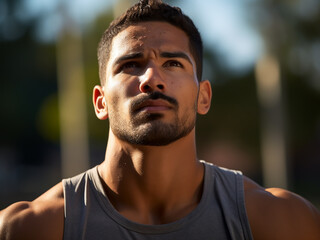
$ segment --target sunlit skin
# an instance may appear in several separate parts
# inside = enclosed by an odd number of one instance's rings
[[[177,220],[190,213],[198,204],[202,192],[203,174],[203,167],[197,159],[196,151],[194,122],[197,114],[206,114],[210,108],[211,96],[211,87],[208,81],[198,82],[196,75],[196,65],[190,52],[188,38],[184,32],[168,23],[160,22],[145,22],[129,27],[121,32],[113,39],[110,59],[107,64],[106,81],[102,86],[96,86],[93,91],[93,102],[97,117],[102,120],[109,119],[110,123],[109,137],[104,161],[98,168],[100,176],[104,182],[107,195],[114,207],[125,217],[135,222],[147,224],[163,224]],[[306,200],[290,192],[278,188],[265,189],[244,176],[244,189],[248,216],[254,238],[260,240],[297,239],[320,240],[320,221],[319,212]],[[60,183],[32,202],[18,202],[0,212],[0,239],[63,239],[64,207],[62,183]],[[168,127],[178,132],[185,128],[184,134],[178,139],[172,134],[165,134]],[[152,92],[164,93],[165,98],[144,100]],[[164,145],[154,146],[159,127]],[[131,141],[145,141],[145,144],[134,143]],[[129,139],[126,135],[133,135]]]

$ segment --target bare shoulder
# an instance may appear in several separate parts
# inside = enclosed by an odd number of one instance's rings
[[[63,235],[64,215],[64,202],[62,184],[59,183],[38,198],[31,202],[16,202],[0,212],[0,240],[17,239],[62,239]]]
[[[286,190],[278,188],[264,188],[255,183],[251,180],[245,177],[244,182],[246,205],[248,216],[254,239],[260,240],[263,239],[271,239],[275,240],[280,239],[291,239],[320,240],[320,213],[310,202],[298,195]]]

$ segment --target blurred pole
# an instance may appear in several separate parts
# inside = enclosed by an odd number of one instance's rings
[[[261,151],[262,157],[263,179],[265,187],[279,187],[288,188],[287,175],[286,151],[285,148],[285,133],[283,116],[282,105],[280,70],[278,61],[273,56],[264,56],[258,62],[256,66],[256,77],[258,98],[260,103],[261,115]]]
[[[76,33],[77,27],[66,13],[64,6],[62,6],[61,11],[63,16],[64,28],[57,42],[58,93],[59,97],[60,124],[61,146],[61,160],[62,176],[63,178],[70,177],[83,171],[89,168],[89,152],[87,126],[87,116],[84,78],[81,34],[77,31]]]

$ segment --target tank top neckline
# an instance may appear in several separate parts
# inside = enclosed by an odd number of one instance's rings
[[[213,177],[210,172],[213,168],[208,166],[208,163],[201,161],[204,166],[204,180],[202,194],[199,204],[188,214],[184,217],[178,220],[166,224],[152,225],[138,223],[130,220],[121,215],[113,206],[109,200],[105,192],[103,187],[102,180],[99,175],[98,170],[98,166],[94,167],[89,174],[96,190],[95,194],[102,209],[102,210],[116,222],[122,226],[133,231],[145,234],[162,234],[177,231],[181,229],[186,225],[197,219],[206,208],[208,201],[209,193],[209,189],[214,182],[209,178]]]

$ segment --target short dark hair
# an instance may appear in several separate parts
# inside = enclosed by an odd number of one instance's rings
[[[177,7],[173,7],[159,0],[140,0],[139,2],[127,10],[124,14],[112,21],[102,36],[98,48],[98,53],[99,73],[101,85],[105,83],[105,78],[106,66],[110,56],[112,40],[118,33],[130,26],[141,22],[154,21],[160,21],[169,23],[185,32],[189,39],[189,45],[190,51],[196,63],[197,75],[198,81],[201,81],[202,76],[203,48],[202,40],[199,32],[193,22],[189,17],[182,13],[181,9]]]

